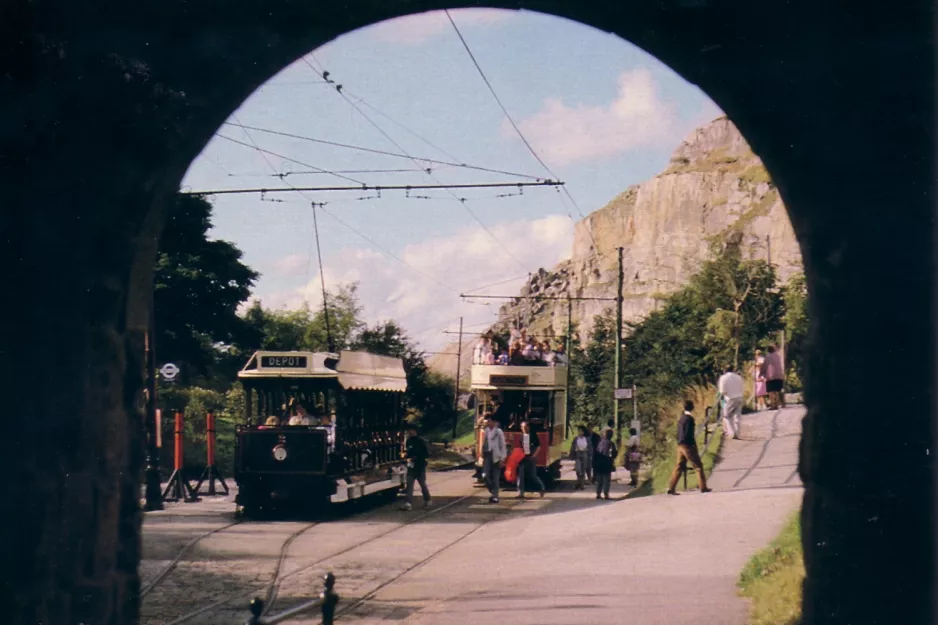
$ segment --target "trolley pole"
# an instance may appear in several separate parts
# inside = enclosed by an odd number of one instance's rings
[[[463,337],[463,317],[460,317],[460,323],[458,337],[458,341],[457,364],[455,381],[453,411],[454,409],[452,435],[453,441],[456,438],[459,413],[458,408],[458,403],[460,387],[461,365],[461,356]]]
[[[618,285],[616,301],[616,323],[614,364],[615,386],[617,390],[621,385],[621,354],[622,346],[621,342],[622,326],[623,286],[624,279],[623,256],[623,247],[617,247],[618,265]],[[620,423],[619,408],[620,399],[614,398],[613,414],[615,431],[618,436]]]
[[[149,320],[145,336],[146,384],[147,396],[145,421],[146,439],[145,498],[145,511],[163,510],[163,503],[160,479],[158,438],[159,434],[156,411],[156,360],[154,344],[155,333],[154,332],[155,314],[152,292],[151,294]]]

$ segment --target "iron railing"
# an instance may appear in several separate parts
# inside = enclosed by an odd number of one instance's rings
[[[263,616],[265,605],[264,601],[258,598],[251,601],[250,608],[252,616],[244,625],[274,625],[315,609],[320,609],[322,620],[322,625],[334,625],[335,610],[340,598],[334,591],[335,579],[334,575],[330,572],[323,577],[323,589],[317,598],[306,602],[272,616]]]

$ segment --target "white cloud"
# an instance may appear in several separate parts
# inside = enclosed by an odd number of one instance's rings
[[[277,274],[284,275],[295,275],[304,272],[308,268],[309,262],[308,257],[298,254],[292,254],[279,259],[272,264],[273,269]]]
[[[641,68],[619,75],[619,87],[617,99],[607,106],[587,106],[582,104],[571,107],[556,98],[545,99],[542,111],[519,122],[519,128],[547,162],[561,166],[574,162],[612,156],[637,148],[674,140],[672,134],[675,118],[673,107],[659,99],[653,77],[647,69]],[[517,137],[506,121],[502,127],[503,136]]]
[[[454,337],[439,332],[448,324],[450,329],[457,327],[459,317],[464,316],[467,332],[480,330],[479,324],[493,321],[501,302],[497,300],[479,300],[474,304],[463,302],[458,294],[485,285],[515,279],[475,293],[515,294],[526,279],[525,271],[481,227],[470,227],[448,236],[431,239],[405,247],[398,255],[409,267],[371,249],[347,248],[326,262],[324,273],[327,287],[331,289],[342,283],[358,282],[360,299],[368,323],[395,318],[426,349],[435,349],[451,341]],[[497,238],[508,246],[526,269],[534,272],[540,267],[550,268],[571,253],[573,225],[567,216],[553,215],[532,221],[503,222],[490,227]],[[292,291],[259,295],[266,307],[297,307],[305,301],[315,310],[322,302],[320,278],[317,272],[304,287]]]
[[[420,14],[406,16],[386,21],[372,27],[372,31],[382,42],[409,45],[419,45],[453,28],[443,11],[433,11]],[[491,24],[503,21],[509,18],[515,12],[506,10],[490,9],[458,9],[449,11],[458,26],[477,24]]]

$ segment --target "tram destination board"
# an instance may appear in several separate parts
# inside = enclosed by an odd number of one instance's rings
[[[528,382],[528,377],[521,375],[489,375],[489,385],[518,386],[525,386]]]
[[[261,368],[307,368],[307,356],[261,356]]]

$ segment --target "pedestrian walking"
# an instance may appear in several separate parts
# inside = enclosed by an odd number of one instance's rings
[[[742,410],[744,382],[741,376],[734,372],[732,366],[727,366],[723,374],[718,381],[718,400],[722,407],[722,418],[724,433],[734,439],[740,439],[740,418]]]
[[[590,455],[587,467],[587,477],[591,484],[595,484],[594,466],[595,456],[595,451],[602,438],[599,433],[595,432],[591,424],[587,424],[586,427],[587,436],[589,437],[593,451],[593,454]]]
[[[587,428],[581,424],[578,428],[578,435],[572,442],[570,452],[570,458],[575,461],[575,470],[577,477],[577,484],[575,488],[578,490],[584,490],[584,481],[587,476],[587,471],[590,466],[593,453],[593,448],[591,440],[587,433]]]
[[[760,350],[755,350],[755,362],[751,372],[753,381],[753,390],[754,406],[756,411],[765,409],[765,399],[767,394],[766,385],[766,381],[761,372],[762,365],[765,359]]]
[[[525,485],[527,481],[529,485],[536,487],[541,498],[545,496],[545,488],[543,483],[537,475],[535,456],[540,446],[540,442],[537,433],[532,431],[529,422],[523,421],[521,424],[521,446],[524,452],[524,456],[519,465],[518,470],[518,485],[519,499],[525,500]]]
[[[630,434],[625,467],[629,471],[630,477],[630,486],[634,489],[638,484],[638,475],[640,467],[642,455],[639,449],[639,438],[636,428],[630,428]]]
[[[487,421],[483,443],[483,469],[487,486],[490,493],[489,503],[498,503],[501,474],[501,463],[507,456],[506,444],[504,434],[498,422],[494,416],[490,416]]]
[[[416,426],[410,423],[407,430],[407,439],[404,453],[407,463],[407,471],[405,495],[406,499],[401,509],[407,511],[412,509],[413,494],[415,481],[419,483],[424,503],[424,508],[429,508],[431,504],[431,494],[426,482],[427,460],[429,456],[429,446],[425,439],[419,436]]]
[[[784,407],[783,387],[785,377],[783,363],[775,345],[768,346],[768,352],[761,367],[761,372],[766,381],[766,388],[768,395],[769,409],[776,410],[780,407]]]
[[[667,495],[677,495],[675,488],[681,474],[686,468],[689,461],[697,473],[699,479],[701,493],[707,493],[712,491],[707,486],[706,479],[697,447],[695,436],[695,421],[692,413],[695,404],[688,399],[684,405],[684,411],[678,422],[677,433],[678,433],[677,446],[678,460],[670,479]]]
[[[594,473],[596,477],[596,498],[610,500],[609,492],[611,483],[611,475],[614,469],[614,461],[617,454],[617,450],[613,440],[613,430],[610,429],[605,431],[605,436],[598,445],[595,452],[594,469]]]

